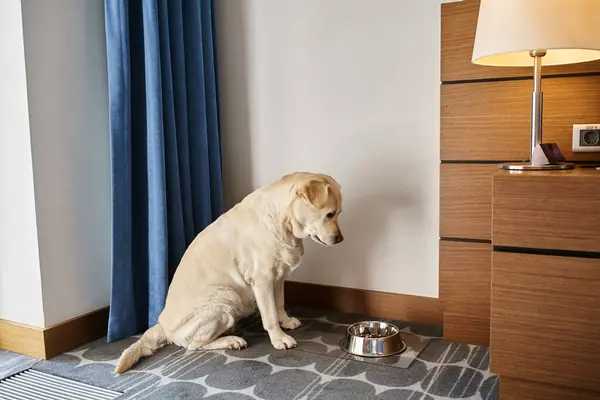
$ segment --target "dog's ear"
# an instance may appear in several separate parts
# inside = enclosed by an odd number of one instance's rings
[[[328,184],[322,180],[313,179],[306,183],[301,186],[297,192],[297,195],[310,203],[318,209],[322,209],[326,204],[329,193],[330,188]]]

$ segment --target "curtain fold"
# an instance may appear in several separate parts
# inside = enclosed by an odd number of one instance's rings
[[[133,335],[155,324],[164,304],[170,280],[182,255],[195,236],[222,213],[223,208],[216,52],[214,40],[213,5],[212,0],[105,0],[105,12],[108,68],[112,187],[112,276],[108,340],[112,341]]]

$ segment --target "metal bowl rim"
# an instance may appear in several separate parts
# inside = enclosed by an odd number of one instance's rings
[[[367,320],[363,321],[357,322],[348,326],[346,333],[349,336],[366,339],[375,340],[389,339],[400,335],[400,330],[397,326],[392,323],[386,321],[376,320]],[[355,335],[350,332],[350,330],[353,326],[358,325],[369,323],[375,323],[373,322],[380,323],[384,323],[388,325],[397,331],[391,335],[378,337],[373,337],[371,338]]]

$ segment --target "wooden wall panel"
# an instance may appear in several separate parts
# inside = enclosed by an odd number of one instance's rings
[[[531,80],[514,80],[463,84],[449,84],[441,86],[441,160],[523,160],[529,157]],[[556,142],[568,160],[600,160],[600,153],[571,153],[572,124],[591,123],[600,123],[600,76],[579,76],[547,79],[543,81],[544,101],[543,128],[543,142]]]
[[[489,67],[476,65],[471,62],[476,29],[479,6],[479,0],[464,0],[464,1],[445,4],[441,5],[441,78],[443,82],[449,81],[532,76],[533,68]],[[546,75],[582,73],[600,72],[600,61],[582,63],[569,65],[544,67],[542,72]]]
[[[600,392],[600,344],[596,334],[600,329],[600,259],[585,259],[581,258],[494,252],[492,272],[494,277],[491,306],[491,371],[495,374],[551,384],[575,387]]]
[[[441,85],[441,160],[523,160],[528,158],[530,109],[530,89],[527,81],[512,81],[508,82],[495,82]]]
[[[580,76],[576,77],[548,79],[542,81],[544,96],[543,133],[543,141],[547,143],[556,142],[567,159],[574,160],[587,160],[600,161],[600,153],[572,153],[572,124],[579,124],[600,123],[600,76]]]
[[[530,115],[533,68],[511,68],[478,66],[471,63],[479,6],[479,0],[466,0],[441,5],[441,119],[440,156],[441,162],[440,207],[440,296],[450,299],[462,295],[474,305],[482,292],[465,291],[458,282],[468,282],[475,270],[469,251],[457,252],[453,255],[453,265],[466,267],[448,267],[447,240],[491,239],[492,174],[498,170],[497,166],[489,163],[525,160],[529,159]],[[556,142],[570,161],[600,161],[600,153],[571,153],[572,124],[600,123],[600,60],[595,62],[543,68],[544,115],[543,126],[543,142]],[[448,300],[444,313],[445,338],[481,344],[480,337],[488,337],[489,319],[484,312],[472,313],[469,306],[462,307]]]
[[[592,252],[600,252],[600,221],[591,217],[600,207],[600,174],[594,169],[576,169],[571,171],[533,172],[525,174],[512,174],[502,171],[493,176],[493,240],[495,246],[520,247],[542,249]]]
[[[491,267],[491,244],[448,241],[440,241],[440,278],[439,295],[444,311],[444,337],[449,340],[464,341],[472,344],[489,345],[490,291]]]
[[[492,175],[500,169],[494,164],[442,164],[440,174],[440,237],[446,238],[480,239],[491,240],[491,211]]]
[[[473,314],[466,308],[455,311],[450,310],[443,313],[443,325],[444,339],[449,341],[484,346],[489,346],[489,337],[490,325],[489,308],[487,315],[481,314]]]

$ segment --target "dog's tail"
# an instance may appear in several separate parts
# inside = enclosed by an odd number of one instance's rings
[[[165,333],[160,324],[156,324],[156,325],[147,330],[140,339],[124,351],[121,356],[114,371],[114,373],[120,374],[127,371],[132,367],[142,358],[153,354],[157,350],[167,344],[167,338]]]

